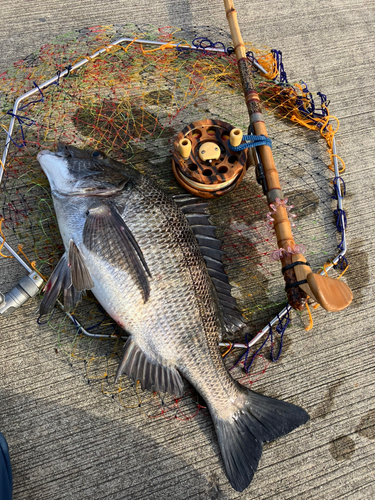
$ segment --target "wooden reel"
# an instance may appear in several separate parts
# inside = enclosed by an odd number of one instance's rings
[[[188,124],[178,135],[174,142],[174,147],[172,163],[172,169],[177,180],[182,187],[193,194],[201,197],[208,198],[220,196],[230,192],[240,183],[246,171],[247,151],[233,152],[229,147],[230,132],[237,129],[231,125],[220,120],[207,119]]]

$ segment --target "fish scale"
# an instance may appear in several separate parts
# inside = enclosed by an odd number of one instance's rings
[[[199,357],[206,366],[212,358],[211,348],[215,350],[216,358],[219,354],[218,345],[218,328],[222,329],[217,317],[218,304],[214,305],[217,300],[202,257],[193,234],[184,216],[173,202],[144,177],[141,181],[141,185],[129,200],[127,213],[123,213],[124,220],[132,231],[140,245],[151,271],[151,275],[170,275],[168,279],[168,292],[165,297],[163,289],[152,278],[150,303],[143,306],[159,312],[157,320],[152,316],[142,316],[142,320],[134,326],[134,337],[138,332],[145,344],[139,346],[145,348],[150,341],[149,337],[164,338],[169,344],[173,342],[175,353],[177,348],[179,368],[191,381],[194,377],[193,369],[187,366],[188,355],[195,349],[199,349]],[[150,246],[142,245],[143,240],[152,241],[152,230],[143,227],[145,219],[149,228],[156,226],[160,227],[161,238]],[[169,251],[168,259],[160,262],[160,254],[167,247]],[[159,330],[153,323],[168,319],[164,328]],[[159,354],[162,359],[169,360],[162,350]],[[150,218],[143,216],[150,211]],[[154,308],[153,301],[159,306]],[[196,307],[191,306],[195,301]],[[212,336],[212,342],[208,341]]]
[[[255,393],[237,383],[226,370],[218,346],[218,341],[225,332],[233,333],[245,326],[230,294],[231,287],[222,267],[220,247],[202,207],[195,209],[196,200],[187,195],[173,201],[147,178],[130,167],[105,157],[102,153],[85,151],[63,143],[56,154],[45,151],[38,153],[38,159],[50,182],[55,209],[66,252],[50,277],[40,308],[41,315],[51,309],[61,289],[67,298],[66,306],[74,306],[84,288],[90,288],[105,310],[130,336],[117,372],[116,380],[123,374],[140,381],[142,389],[157,390],[181,395],[184,391],[181,374],[192,384],[205,400],[212,416],[228,478],[235,489],[241,491],[249,485],[260,460],[263,442],[272,440],[291,431],[308,420],[308,415],[302,408]],[[198,243],[199,239],[204,247],[205,261]]]

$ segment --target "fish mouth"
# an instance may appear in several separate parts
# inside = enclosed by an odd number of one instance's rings
[[[65,157],[64,156],[57,152],[56,153],[48,150],[41,150],[37,155],[37,160],[39,161],[45,156],[61,157]]]
[[[55,154],[53,153],[48,150],[43,150],[39,152],[38,152],[37,156],[37,160],[39,160],[44,156],[48,154]]]
[[[72,155],[67,151],[69,150],[65,150],[58,148],[60,149],[56,152],[54,152],[47,150],[42,150],[38,152],[37,156],[37,160],[38,160],[42,159],[43,156],[51,156],[61,158],[65,158]]]
[[[91,157],[91,150],[83,149],[81,149],[70,144],[62,143],[64,142],[59,142],[58,145],[58,149],[56,153],[55,153],[57,156],[66,158],[71,157],[78,159],[87,159]],[[105,155],[101,155],[102,157]]]
[[[44,155],[50,155],[56,158],[60,158],[65,159],[70,158],[86,160],[91,159],[97,162],[106,159],[106,155],[103,151],[87,149],[81,149],[77,147],[67,143],[59,142],[57,148],[57,152],[52,152],[48,150],[43,150],[38,153],[37,159],[41,159]]]
[[[65,143],[58,143],[57,151],[53,152],[48,150],[44,150],[40,151],[37,155],[38,160],[44,156],[49,155],[59,158],[66,158],[71,157],[80,158],[84,158],[87,156],[87,152],[76,147]]]

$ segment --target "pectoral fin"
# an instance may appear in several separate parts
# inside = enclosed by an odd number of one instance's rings
[[[67,311],[73,308],[78,303],[82,296],[82,292],[81,291],[77,291],[73,284],[69,287],[70,288],[65,289],[63,294],[64,310]]]
[[[123,268],[128,272],[133,274],[142,291],[143,297],[145,302],[147,301],[150,293],[150,289],[147,274],[151,277],[151,274],[144,258],[143,253],[133,235],[112,203],[102,203],[90,209],[87,213],[87,218],[84,226],[83,235],[83,241],[85,246],[91,251],[101,257],[109,259],[115,265]]]
[[[65,252],[51,275],[44,289],[45,294],[40,305],[40,314],[43,315],[47,313],[54,305],[62,289],[64,293],[64,309],[67,310],[75,306],[81,297],[81,293],[76,290],[72,282],[71,269],[68,265],[68,260],[67,255]]]
[[[76,290],[80,292],[84,290],[89,290],[94,287],[91,277],[87,268],[85,264],[82,256],[78,248],[72,239],[71,239],[69,243],[68,260],[68,265],[71,271],[72,282]]]
[[[123,357],[117,371],[115,382],[116,383],[122,374],[126,374],[135,382],[140,381],[142,390],[166,392],[178,397],[183,394],[183,382],[181,377],[176,368],[163,365],[154,360],[150,359],[134,341],[130,337],[125,345]]]

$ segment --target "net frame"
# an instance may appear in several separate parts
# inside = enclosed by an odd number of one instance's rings
[[[223,48],[200,46],[193,46],[183,42],[175,43],[121,37],[113,42],[80,60],[70,68],[64,70],[55,76],[41,83],[16,99],[14,103],[10,124],[7,133],[8,137],[6,141],[0,165],[0,183],[1,183],[8,156],[9,147],[12,141],[12,136],[18,113],[22,102],[65,77],[88,63],[100,55],[110,54],[111,49],[117,45],[130,44],[151,45],[160,47],[164,46],[166,50],[173,50],[180,49],[216,53],[225,53],[227,49]],[[327,273],[339,263],[345,255],[347,250],[347,246],[344,215],[343,212],[343,190],[340,183],[340,170],[337,158],[336,145],[335,138],[333,137],[332,145],[334,170],[336,186],[335,186],[337,197],[337,208],[340,220],[342,237],[341,248],[339,252],[320,272],[321,275]],[[247,351],[259,341],[264,336],[271,333],[274,326],[279,324],[284,319],[288,319],[292,307],[288,304],[261,330],[250,340],[245,343],[236,342],[232,343],[228,342],[219,342],[220,346],[228,348],[228,351],[234,348],[241,348]],[[78,320],[68,312],[64,312],[77,329],[77,334],[81,333],[86,336],[92,338],[109,338],[118,337],[118,335],[102,335],[89,332]],[[15,250],[0,235],[0,241],[25,269],[29,274],[31,271],[30,267],[23,261]],[[267,75],[267,70],[252,56],[251,60],[254,65],[261,72]],[[62,304],[58,302],[59,305],[62,309]],[[255,358],[260,348],[254,356]]]

